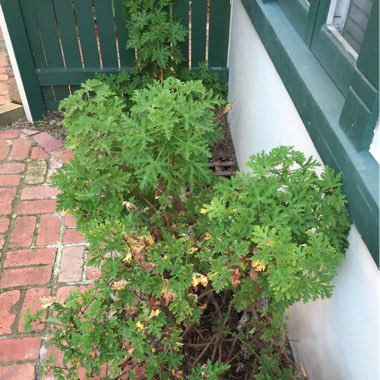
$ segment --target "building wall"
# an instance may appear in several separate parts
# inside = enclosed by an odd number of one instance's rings
[[[370,254],[355,227],[352,227],[349,238],[350,244],[345,260],[334,282],[335,288],[333,298],[305,304],[298,303],[289,310],[289,335],[297,359],[305,368],[311,380],[378,380],[379,346],[379,322],[380,300],[379,292],[380,274]],[[239,165],[242,170],[246,169],[245,163],[249,156],[263,150],[268,151],[277,145],[292,145],[307,154],[321,160],[286,90],[242,5],[240,0],[233,0],[229,65],[229,100],[235,103],[229,115],[230,126]]]

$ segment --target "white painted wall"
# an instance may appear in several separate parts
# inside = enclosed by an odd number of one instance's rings
[[[335,290],[332,299],[294,305],[289,311],[289,334],[297,360],[303,364],[311,380],[379,380],[379,357],[380,273],[355,227],[352,227],[349,238],[350,244],[346,258],[335,280]],[[240,0],[233,0],[229,62],[229,101],[236,101],[229,115],[231,131],[240,168],[244,170],[246,162],[249,156],[262,150],[268,151],[277,145],[293,145],[307,155],[312,155],[321,160],[286,90],[242,5]]]

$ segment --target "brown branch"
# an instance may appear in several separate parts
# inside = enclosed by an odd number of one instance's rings
[[[233,351],[237,342],[238,338],[237,335],[234,339],[228,354],[226,361],[228,362],[233,353]]]
[[[192,367],[195,367],[207,351],[216,337],[216,335],[214,335],[207,344],[202,351],[195,361],[192,363]]]

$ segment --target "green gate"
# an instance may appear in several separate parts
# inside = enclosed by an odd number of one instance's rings
[[[133,65],[134,52],[125,48],[128,38],[123,11],[122,0],[0,0],[15,55],[33,119],[38,120],[49,111],[57,109],[60,101],[77,89],[82,82],[100,72],[109,73],[127,70]],[[187,65],[195,67],[202,61],[207,61],[210,69],[220,71],[223,77],[227,77],[227,58],[229,31],[230,0],[177,0],[174,10],[175,14],[189,30],[189,35],[182,48],[184,56],[188,58]]]

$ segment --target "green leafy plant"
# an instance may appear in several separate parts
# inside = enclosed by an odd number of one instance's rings
[[[126,9],[128,36],[127,48],[135,49],[135,64],[138,71],[147,73],[154,78],[162,81],[166,76],[175,74],[179,65],[183,60],[182,54],[180,48],[180,42],[184,41],[187,32],[180,22],[173,19],[172,5],[174,1],[168,0],[161,0],[157,1],[149,0],[127,0],[124,2]]]
[[[210,148],[220,137],[218,125],[225,89],[204,65],[198,72],[177,69],[181,59],[179,44],[187,33],[172,16],[170,0],[151,1],[131,0],[126,2],[130,48],[136,49],[136,71],[87,81],[80,90],[62,102],[65,113],[64,125],[67,131],[67,145],[75,151],[74,159],[54,175],[53,181],[61,190],[58,199],[60,209],[72,213],[90,245],[88,265],[101,268],[101,276],[88,291],[71,293],[65,302],[52,296],[43,300],[43,310],[26,316],[27,328],[48,313],[47,323],[54,327],[48,343],[63,352],[62,362],[46,361],[45,371],[52,372],[57,379],[76,379],[83,371],[88,378],[101,373],[103,379],[239,379],[248,376],[257,380],[294,379],[295,369],[286,341],[286,310],[295,302],[330,297],[333,290],[331,283],[343,256],[349,223],[338,175],[328,168],[317,174],[318,163],[289,147],[282,147],[252,157],[248,163],[249,173],[239,173],[230,180],[217,179],[209,170]],[[184,80],[172,78],[173,73]]]
[[[292,369],[281,365],[286,354],[284,312],[293,302],[328,297],[332,291],[330,283],[342,258],[349,223],[338,177],[328,167],[319,177],[315,171],[317,163],[290,148],[284,147],[252,157],[249,163],[251,173],[240,173],[228,181],[210,181],[207,187],[203,182],[203,175],[195,181],[189,175],[179,176],[170,170],[162,176],[163,169],[156,172],[149,169],[150,160],[141,161],[137,141],[130,140],[131,152],[124,152],[118,145],[125,142],[118,133],[104,132],[104,123],[94,124],[105,134],[99,147],[84,143],[89,138],[79,126],[67,125],[71,144],[86,150],[88,171],[81,184],[73,192],[72,181],[83,174],[76,172],[80,155],[76,155],[73,163],[55,177],[62,191],[60,202],[62,208],[69,207],[80,220],[82,228],[91,244],[90,251],[92,258],[89,264],[101,266],[102,276],[85,294],[73,293],[65,303],[53,299],[48,302],[56,314],[54,334],[49,342],[64,352],[63,365],[53,371],[68,379],[77,377],[78,365],[83,367],[88,376],[98,374],[103,365],[108,365],[107,378],[167,379],[172,378],[240,378],[239,368],[257,379],[292,379]],[[155,158],[163,157],[161,138],[170,139],[172,135],[158,132],[167,128],[168,119],[156,119],[143,104],[149,93],[155,99],[161,91],[166,93],[168,83],[176,86],[175,97],[181,90],[182,82],[169,80],[165,84],[156,83],[146,91],[137,91],[135,99],[140,104],[125,118],[129,138],[145,124],[144,134],[135,133],[135,139],[141,138],[144,146],[146,135],[160,143]],[[117,208],[93,208],[93,204],[81,201],[94,180],[93,173],[108,162],[107,151],[117,163],[118,175],[125,175],[125,185],[113,202]],[[118,103],[101,83],[90,82],[67,108],[73,108],[65,123],[87,122],[86,114],[71,119],[75,112],[83,112],[79,102],[89,92],[97,92],[89,101],[104,103],[101,96],[111,96],[109,104]],[[175,158],[177,150],[167,149],[165,161]],[[111,199],[114,194],[96,194],[101,199]],[[214,140],[204,133],[204,143]],[[97,183],[102,180],[102,174],[96,174]],[[154,125],[157,133],[149,133]],[[194,159],[185,154],[182,159]],[[177,195],[180,199],[180,207],[175,199]]]
[[[215,109],[221,104],[221,100],[205,89],[200,81],[189,81],[185,83],[173,78],[169,78],[162,83],[156,81],[145,89],[137,90],[131,98],[133,104],[128,115],[124,111],[124,104],[120,97],[116,96],[108,85],[98,80],[87,81],[78,92],[61,103],[66,110],[64,124],[67,130],[67,145],[76,151],[76,157],[63,171],[59,171],[55,178],[56,184],[65,190],[59,197],[61,207],[70,210],[77,215],[79,224],[83,220],[90,223],[118,217],[125,207],[125,201],[132,194],[138,208],[141,201],[144,206],[147,202],[157,207],[173,206],[176,210],[183,211],[188,191],[211,182],[213,178],[208,168],[208,161],[210,157],[209,146],[220,138],[217,121],[215,117]]]

